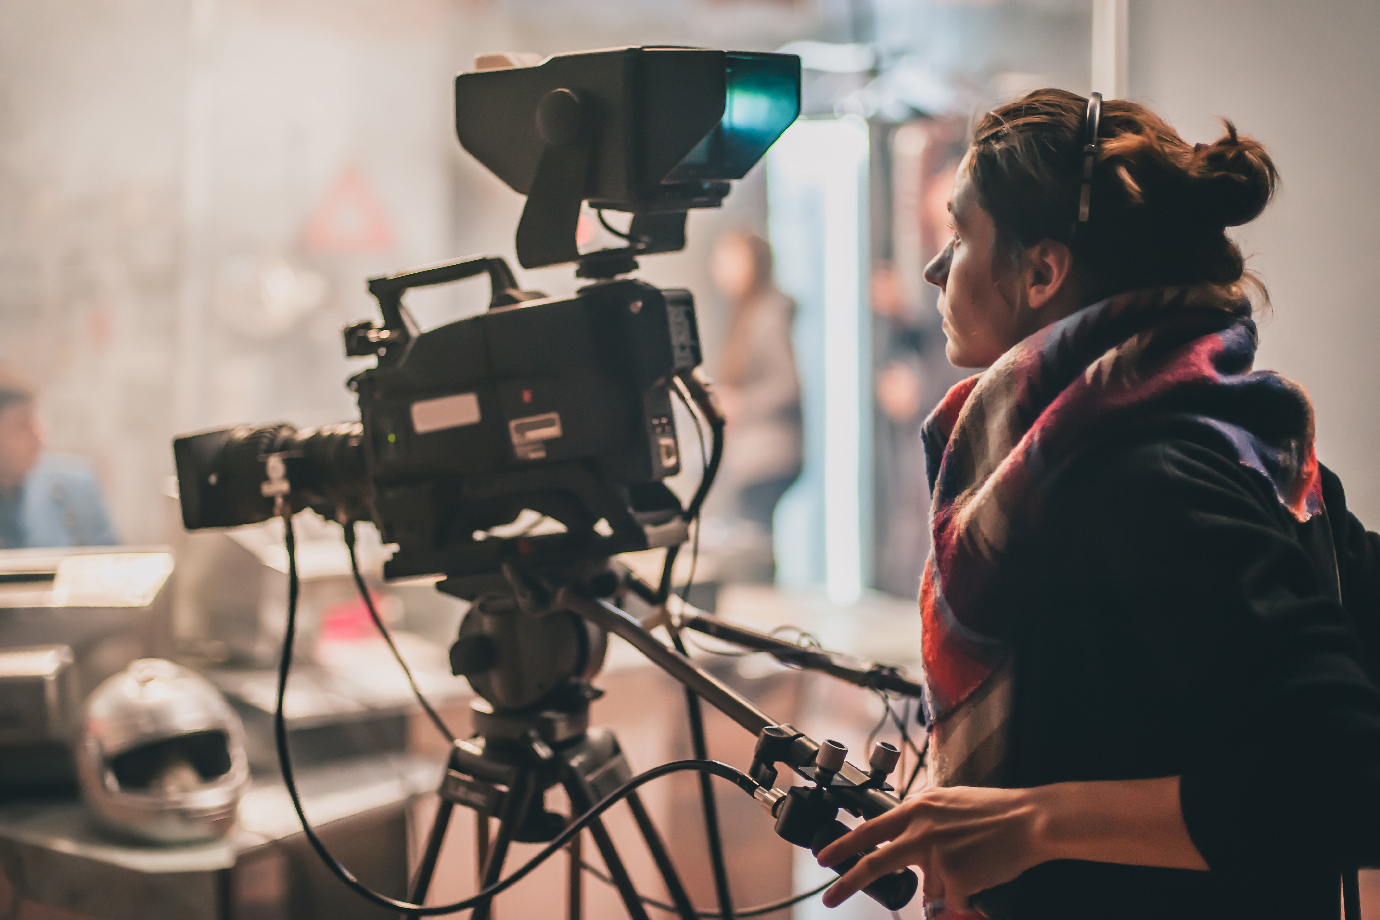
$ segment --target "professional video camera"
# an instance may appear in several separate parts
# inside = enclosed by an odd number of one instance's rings
[[[646,914],[592,806],[631,775],[611,733],[588,726],[588,708],[608,631],[620,635],[761,738],[752,777],[706,759],[697,708],[691,707],[699,769],[729,776],[771,808],[783,837],[818,850],[816,832],[841,833],[837,809],[872,816],[896,804],[884,780],[896,761],[885,754],[864,772],[806,738],[769,718],[690,662],[673,627],[674,651],[606,599],[633,590],[654,606],[667,606],[671,564],[712,482],[723,444],[723,423],[703,376],[693,296],[626,277],[640,255],[683,249],[687,210],[716,206],[799,114],[800,60],[791,55],[647,47],[558,55],[535,64],[516,56],[487,56],[455,83],[457,135],[465,148],[527,200],[517,232],[517,257],[525,268],[572,262],[591,283],[566,300],[522,290],[502,258],[481,257],[369,281],[383,320],[345,329],[346,354],[378,358],[349,381],[359,400],[360,421],[301,431],[285,424],[225,429],[178,438],[174,445],[184,524],[189,529],[238,526],[309,508],[344,525],[353,560],[353,523],[371,519],[396,550],[383,569],[387,578],[440,575],[439,589],[471,602],[450,658],[483,699],[474,706],[475,738],[455,741],[437,819],[412,898],[421,904],[454,803],[501,818],[482,878],[490,896],[502,887],[500,872],[509,840],[563,842],[588,824],[632,917]],[[490,279],[489,311],[423,332],[412,324],[401,301],[406,290],[482,275]],[[871,687],[918,690],[892,669],[851,670],[818,653],[686,613],[674,622],[749,644]],[[714,444],[697,492],[684,507],[662,481],[681,469],[672,393],[710,424]],[[632,214],[625,246],[580,253],[575,230],[583,204]],[[633,788],[642,778],[622,788],[681,916],[696,915]],[[609,564],[616,553],[667,547],[666,569],[659,586],[648,585]],[[290,601],[288,637],[279,675],[278,746],[284,778],[296,801],[281,712],[296,607]],[[868,891],[894,908],[914,894],[915,876],[905,871],[883,879]],[[309,838],[340,877],[375,902],[418,915],[440,913],[369,893],[326,853],[302,819]],[[526,510],[560,523],[563,532],[495,536]],[[779,763],[816,782],[810,796],[771,789]],[[565,787],[579,822],[545,812],[541,796],[557,782]],[[727,889],[709,808],[721,902]]]
[[[298,432],[283,424],[254,430],[238,428],[181,438],[174,444],[187,528],[234,526],[267,519],[281,494],[293,507],[311,506],[331,518],[372,519],[398,551],[386,569],[389,577],[496,572],[505,546],[475,536],[513,520],[525,507],[560,521],[568,532],[523,541],[542,555],[595,556],[680,543],[685,537],[683,509],[661,481],[681,468],[670,393],[677,379],[697,393],[693,372],[701,358],[692,295],[617,276],[636,268],[636,255],[682,249],[687,209],[716,206],[799,112],[799,61],[795,56],[663,48],[633,48],[552,57],[538,66],[496,67],[456,77],[456,130],[465,149],[527,199],[517,236],[518,258],[526,268],[577,261],[579,275],[597,280],[567,300],[521,290],[502,258],[480,258],[368,282],[381,307],[382,323],[359,323],[344,330],[347,355],[378,355],[378,363],[349,381],[359,398],[361,423]],[[401,306],[405,290],[464,278],[486,271],[493,291],[488,313],[418,333]],[[632,212],[627,246],[579,254],[576,227],[583,201],[596,208]],[[283,460],[276,475],[264,461],[272,455]]]

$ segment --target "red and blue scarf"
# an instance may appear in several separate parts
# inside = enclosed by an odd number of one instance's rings
[[[1053,482],[1068,463],[1109,438],[1133,436],[1159,421],[1184,420],[1209,426],[1242,464],[1265,478],[1291,513],[1302,522],[1321,510],[1321,489],[1313,442],[1313,414],[1307,395],[1299,386],[1272,372],[1252,370],[1257,338],[1247,299],[1215,286],[1134,291],[1104,300],[1042,329],[1013,347],[985,372],[954,385],[923,428],[932,501],[932,549],[922,579],[923,657],[930,728],[930,780],[939,785],[990,785],[1000,782],[1012,688],[1009,650],[999,639],[1000,623],[1020,614],[1000,602],[1004,564],[1014,548],[1039,534],[1042,504]]]

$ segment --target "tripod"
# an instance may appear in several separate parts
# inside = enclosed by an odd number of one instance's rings
[[[309,843],[333,874],[367,901],[415,917],[440,915],[471,907],[487,919],[492,899],[562,847],[571,848],[571,914],[580,915],[579,836],[586,828],[592,832],[632,919],[648,916],[599,817],[621,799],[632,801],[639,786],[668,773],[691,769],[729,779],[771,813],[779,836],[817,852],[846,827],[833,819],[840,809],[862,818],[877,817],[900,804],[886,780],[900,754],[893,745],[877,745],[865,773],[846,761],[847,748],[833,741],[818,744],[786,723],[778,723],[684,656],[657,641],[637,619],[602,598],[616,593],[619,579],[596,571],[593,578],[549,580],[538,571],[504,563],[509,603],[502,596],[476,595],[451,652],[453,671],[463,673],[489,706],[475,706],[477,734],[468,742],[454,742],[438,810],[410,901],[400,901],[368,888],[331,854],[309,824],[296,786],[288,747],[284,703],[295,634],[298,588],[294,532],[289,518],[284,531],[288,565],[288,604],[274,718],[275,740],[285,787]],[[588,682],[601,666],[608,634],[620,636],[692,692],[759,737],[748,773],[703,757],[661,765],[625,781],[594,804],[595,787],[630,773],[612,733],[588,730],[588,701],[598,695]],[[480,893],[450,905],[423,906],[455,803],[480,811],[483,887]],[[686,920],[699,920],[639,799],[633,809],[639,828],[676,904],[669,908]],[[862,890],[892,911],[910,902],[919,879],[907,868],[875,879]],[[500,882],[503,861],[512,840],[548,840],[537,856]],[[525,675],[520,660],[556,651],[566,668],[558,681],[549,672]],[[545,812],[544,792],[559,781],[571,800],[572,820]],[[348,542],[355,581],[383,636],[389,639],[362,580],[352,542]],[[810,782],[810,789],[774,789],[782,766]],[[870,668],[844,677],[870,687],[887,669]],[[460,597],[467,582],[449,578],[437,587]],[[497,813],[501,830],[491,850],[486,819]],[[635,593],[656,596],[649,586],[628,580]],[[862,853],[837,864],[845,873],[863,857]],[[435,716],[414,683],[419,701]],[[571,617],[584,626],[573,632]]]
[[[588,725],[588,686],[572,685],[569,704],[533,711],[497,712],[487,702],[478,701],[472,706],[476,734],[472,739],[455,741],[439,792],[440,800],[411,897],[412,903],[424,903],[454,807],[459,804],[477,812],[477,846],[481,889],[498,882],[511,842],[534,843],[552,840],[565,826],[567,817],[545,810],[544,793],[558,783],[567,793],[572,816],[585,811],[633,776],[612,730]],[[640,797],[634,792],[626,798],[635,822],[671,898],[683,920],[695,920],[696,913],[657,830]],[[602,819],[593,821],[588,829],[632,920],[650,919]],[[582,913],[581,836],[576,836],[569,846],[568,918],[580,920]],[[492,902],[487,901],[474,908],[474,920],[487,920]],[[498,817],[498,832],[490,839],[489,818]]]

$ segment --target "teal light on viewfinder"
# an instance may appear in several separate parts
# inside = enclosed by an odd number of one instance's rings
[[[719,122],[663,181],[681,181],[687,179],[740,179],[797,117],[800,110],[800,67],[798,57],[733,53],[727,56],[725,111]]]

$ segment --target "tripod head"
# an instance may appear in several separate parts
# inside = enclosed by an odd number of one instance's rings
[[[506,585],[494,591],[486,578],[450,577],[436,585],[440,591],[472,601],[449,653],[452,672],[465,677],[475,691],[488,705],[487,713],[501,717],[551,719],[542,712],[582,718],[589,701],[600,694],[590,683],[602,666],[607,646],[607,632],[574,613],[554,606],[555,586],[568,584],[591,596],[610,597],[619,585],[606,559],[591,558],[572,563],[550,563],[531,556],[502,562],[501,573]],[[473,594],[478,586],[488,587],[482,594]]]

